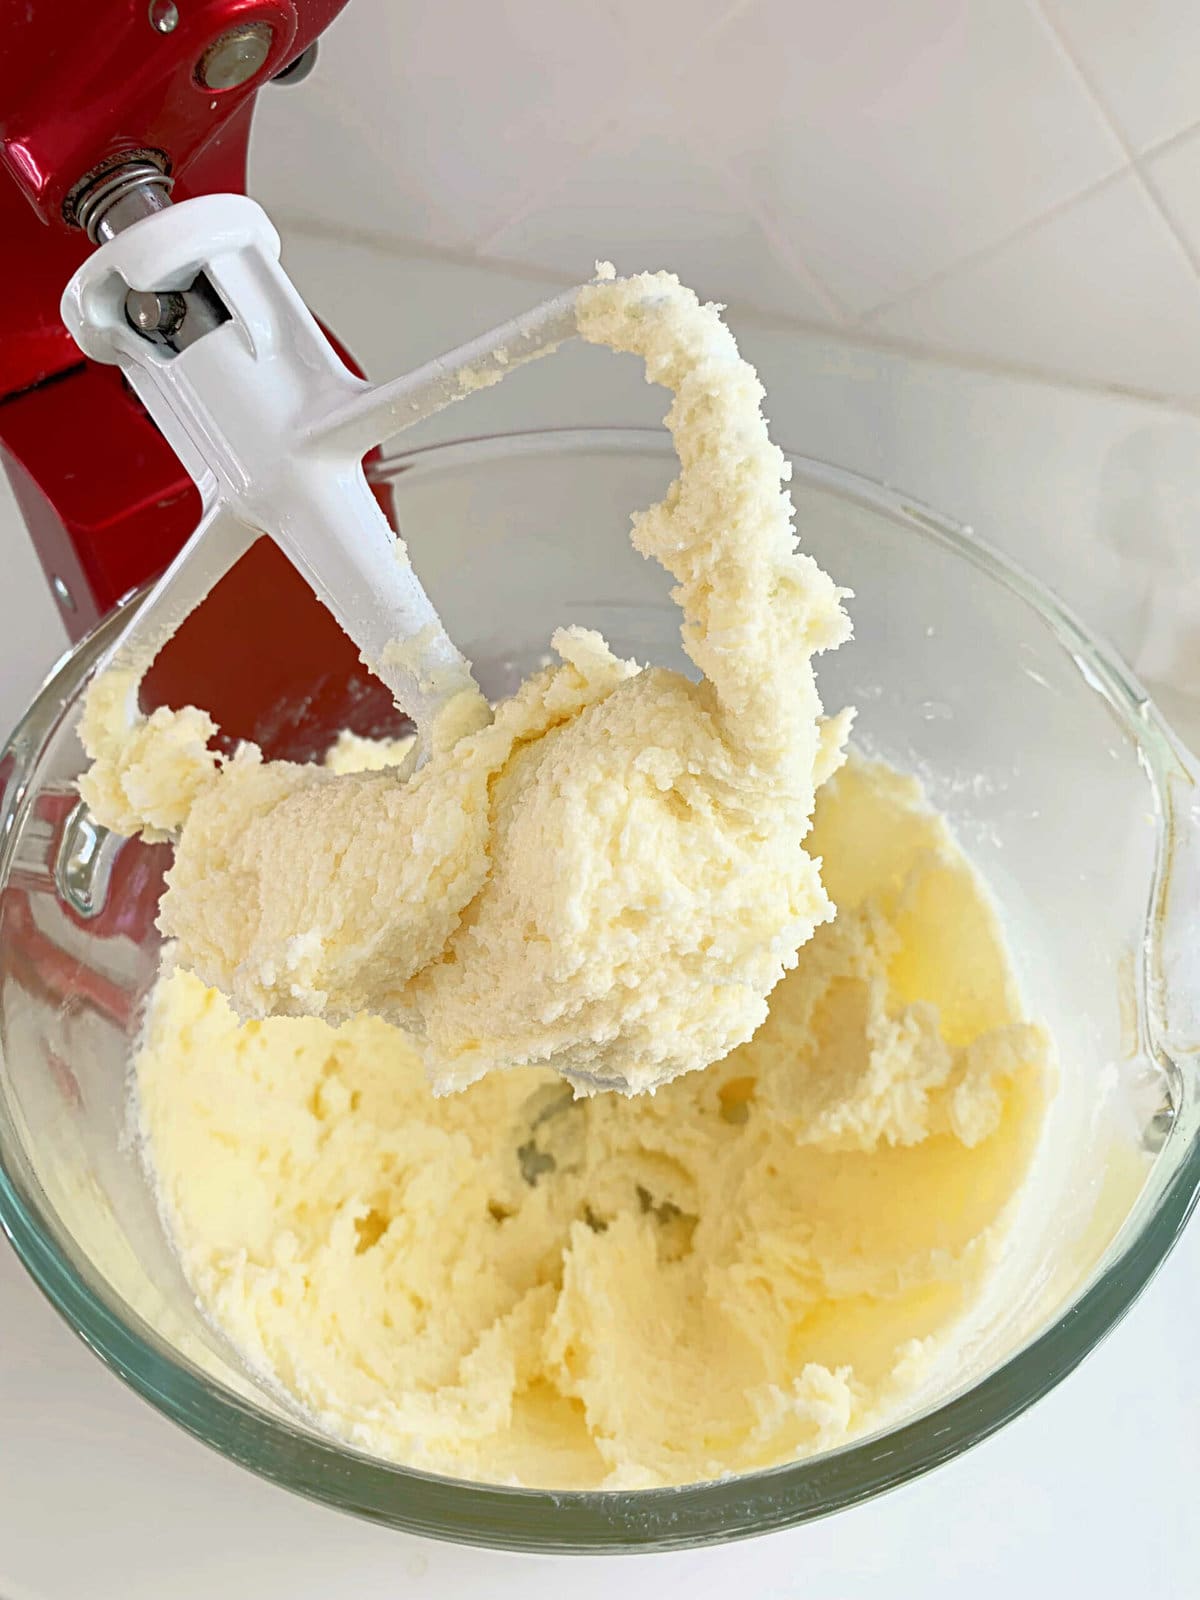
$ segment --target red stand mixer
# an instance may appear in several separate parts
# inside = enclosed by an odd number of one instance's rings
[[[310,314],[279,263],[280,239],[264,212],[242,194],[254,93],[273,78],[300,78],[342,0],[215,0],[182,13],[172,0],[133,0],[80,20],[64,44],[62,6],[0,0],[0,35],[7,43],[0,80],[0,155],[11,182],[0,185],[0,210],[11,260],[0,330],[0,451],[51,585],[75,638],[154,573],[168,567],[105,664],[122,666],[134,687],[129,710],[193,701],[211,712],[228,742],[251,737],[271,756],[313,754],[313,744],[287,709],[301,693],[304,723],[381,733],[403,708],[417,724],[419,752],[438,712],[464,693],[487,715],[467,664],[445,632],[362,469],[380,443],[575,335],[575,289],[386,385],[369,385]]]
[[[243,193],[251,119],[260,87],[301,80],[312,66],[318,36],[342,8],[345,0],[206,0],[178,7],[169,0],[122,0],[99,7],[0,0],[0,235],[5,242],[0,330],[0,456],[73,641],[127,594],[163,569],[187,541],[201,513],[196,486],[118,369],[84,361],[58,310],[63,287],[95,245],[170,193],[175,201],[214,192]],[[298,754],[295,728],[263,726],[261,710],[279,703],[299,676],[312,684],[322,722],[333,716],[365,732],[394,717],[390,697],[296,571],[270,540],[262,539],[163,651],[144,689],[149,703],[175,702],[200,692],[229,739],[266,735],[274,755]]]

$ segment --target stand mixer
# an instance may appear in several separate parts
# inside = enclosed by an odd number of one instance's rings
[[[261,84],[305,76],[320,32],[342,7],[334,0],[215,0],[196,8],[133,0],[74,18],[69,50],[63,43],[63,8],[5,2],[0,25],[8,41],[2,156],[12,182],[0,189],[0,223],[15,246],[0,339],[0,454],[73,637],[170,561],[171,565],[111,655],[137,685],[170,640],[142,697],[148,708],[194,698],[211,710],[228,739],[263,735],[261,709],[280,700],[279,687],[263,681],[264,662],[286,638],[296,682],[295,640],[321,665],[315,689],[342,670],[347,726],[375,726],[388,709],[382,690],[425,731],[435,714],[458,695],[479,697],[468,666],[444,631],[364,477],[361,460],[385,439],[574,334],[573,290],[414,373],[373,389],[314,320],[279,264],[280,239],[259,206],[241,194],[253,101]],[[280,556],[287,555],[348,637],[339,640]],[[183,634],[179,627],[236,566],[237,574]],[[104,367],[78,364],[78,349]],[[251,684],[255,713],[242,701]]]

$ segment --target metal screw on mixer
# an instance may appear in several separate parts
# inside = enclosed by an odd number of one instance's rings
[[[179,21],[179,12],[172,0],[151,0],[148,10],[148,16],[151,26],[158,32],[165,35],[174,31]]]
[[[182,293],[174,292],[139,291],[131,289],[126,295],[125,304],[126,317],[134,328],[147,335],[158,334],[168,338],[178,332],[187,313],[187,304]]]
[[[203,87],[216,91],[228,90],[243,85],[260,70],[269,55],[273,39],[273,30],[269,24],[256,22],[241,25],[228,31],[210,45],[204,53],[197,67],[196,78]]]
[[[204,273],[199,273],[185,289],[178,291],[143,291],[131,289],[127,291],[124,304],[126,320],[139,333],[149,340],[178,354],[230,319],[229,311]]]

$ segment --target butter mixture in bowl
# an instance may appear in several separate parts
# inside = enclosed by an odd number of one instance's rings
[[[495,704],[452,704],[419,771],[405,749],[342,737],[323,763],[264,762],[254,746],[218,759],[201,711],[160,711],[117,738],[112,683],[95,685],[83,731],[95,762],[82,788],[95,813],[117,827],[179,833],[159,922],[171,940],[134,1064],[137,1124],[164,1221],[199,1304],[261,1380],[323,1430],[374,1456],[456,1478],[564,1490],[639,1490],[751,1473],[844,1444],[909,1412],[939,1374],[943,1389],[1000,1257],[1039,1134],[1051,1079],[1048,1037],[1026,1019],[988,892],[914,779],[845,750],[851,714],[824,715],[812,659],[848,636],[842,591],[794,542],[786,460],[767,437],[758,382],[713,308],[661,275],[596,283],[580,300],[584,337],[637,355],[675,397],[667,418],[681,467],[665,498],[634,518],[634,546],[670,572],[694,676],[617,657],[600,634],[575,624],[553,634],[557,659]]]
[[[60,884],[37,865],[90,835],[74,794],[84,693],[125,620],[114,613],[62,664],[0,762],[0,1223],[58,1312],[142,1398],[227,1457],[294,1492],[397,1528],[469,1543],[539,1551],[677,1549],[785,1527],[852,1505],[953,1458],[1043,1396],[1106,1335],[1168,1252],[1200,1187],[1200,1111],[1191,1049],[1197,992],[1194,930],[1195,776],[1153,707],[1107,648],[974,537],[900,494],[793,455],[798,525],[818,564],[854,590],[855,642],[820,659],[822,699],[858,708],[850,759],[820,787],[806,847],[836,912],[798,950],[751,1041],[646,1095],[575,1097],[550,1063],[490,1072],[463,1092],[435,1097],[426,1085],[426,1039],[365,1015],[336,1026],[310,1016],[245,1019],[164,950],[153,924],[172,850],[99,833]],[[628,508],[661,500],[676,466],[660,432],[596,429],[481,439],[403,451],[380,468],[418,567],[497,708],[540,670],[555,627],[600,629],[616,656],[692,673],[660,566],[629,548]],[[347,735],[397,732],[336,673],[310,708],[311,656],[299,651],[242,727],[268,742],[282,707],[290,753],[342,767],[395,766],[404,750]],[[164,719],[149,718],[136,801],[171,801],[151,754]],[[603,358],[577,348],[576,374]]]
[[[135,1070],[141,1134],[170,1231],[201,1304],[256,1368],[337,1436],[381,1456],[453,1476],[557,1488],[630,1488],[698,1481],[768,1466],[840,1444],[903,1413],[934,1368],[952,1374],[955,1342],[999,1253],[1039,1128],[1047,1085],[1048,1041],[1022,1017],[994,913],[976,876],[913,780],[856,758],[821,791],[812,845],[839,908],[772,995],[770,1016],[753,1038],[716,1064],[640,1097],[578,1097],[547,1067],[494,1072],[457,1095],[432,1096],[415,1043],[398,1028],[366,1015],[334,1028],[315,1018],[239,1022],[222,993],[175,969],[156,988]]]

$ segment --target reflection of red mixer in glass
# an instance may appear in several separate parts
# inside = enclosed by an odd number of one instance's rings
[[[345,0],[205,0],[176,7],[170,0],[120,0],[115,4],[71,4],[66,0],[0,0],[0,237],[6,242],[0,269],[0,455],[71,637],[78,638],[122,597],[164,568],[196,526],[201,504],[196,487],[117,369],[83,360],[59,313],[61,291],[93,246],[139,215],[137,199],[162,193],[153,180],[169,177],[174,199],[244,190],[250,125],[257,90],[274,79],[297,80],[307,75],[318,35],[341,10]],[[309,710],[322,724],[376,731],[396,721],[390,694],[360,663],[356,649],[272,542],[262,539],[162,651],[144,687],[144,700],[177,704],[199,695],[228,737],[256,737],[273,755],[308,755],[312,743],[293,715],[281,714],[297,681],[307,684]]]

